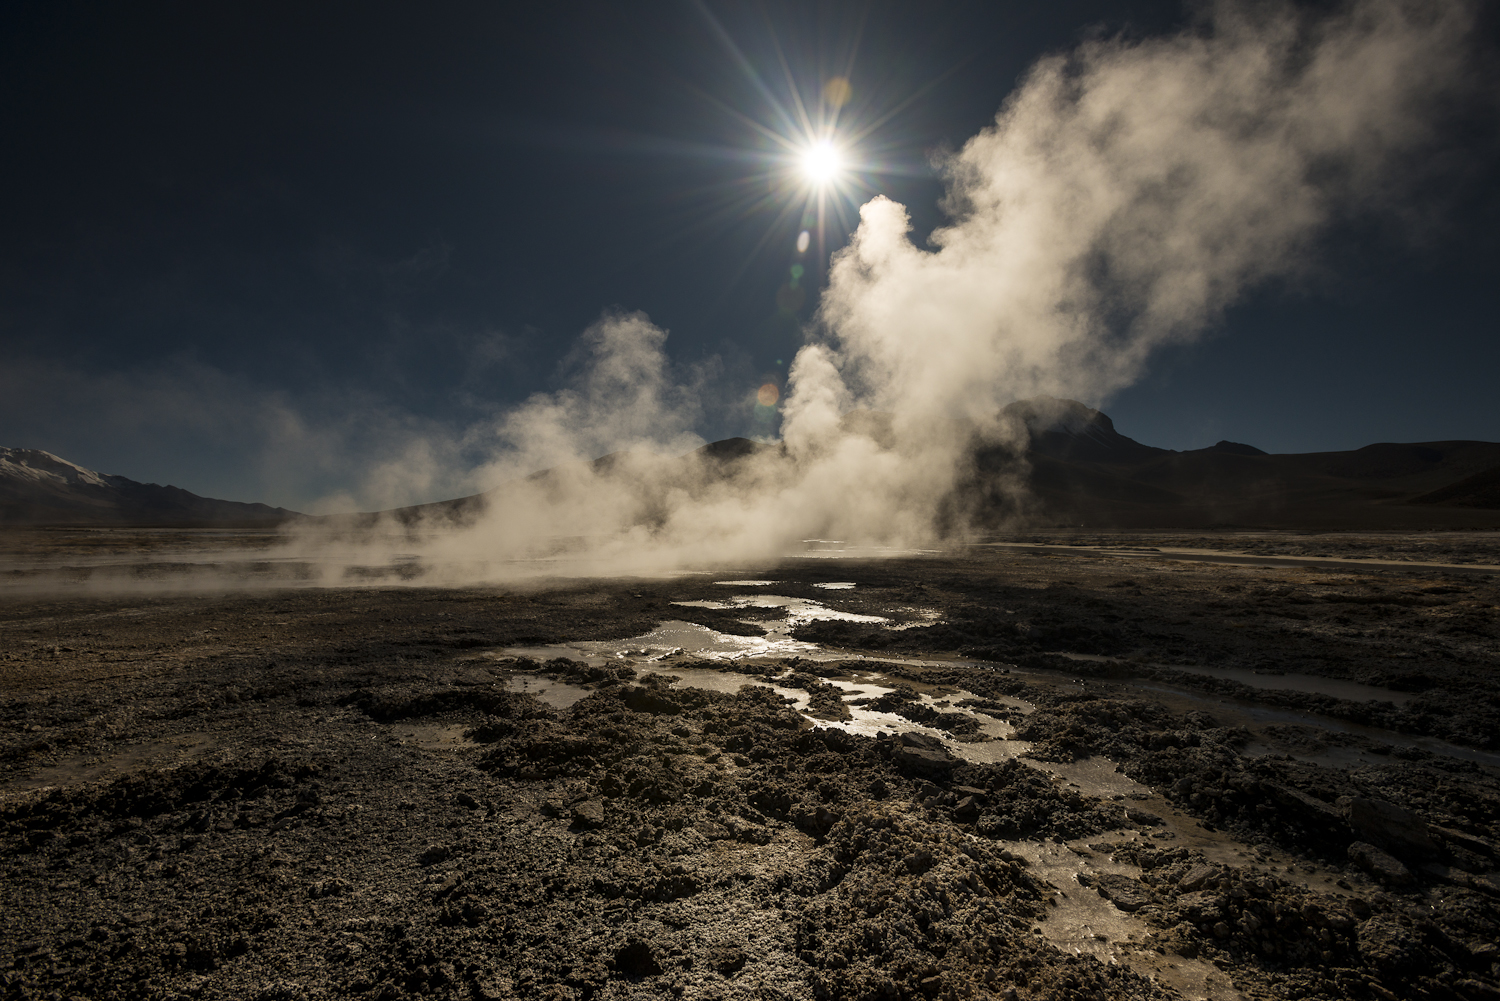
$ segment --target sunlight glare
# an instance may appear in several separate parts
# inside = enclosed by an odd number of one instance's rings
[[[812,144],[803,151],[800,160],[801,171],[809,182],[820,186],[832,182],[842,169],[842,160],[838,152],[830,141],[822,140]]]

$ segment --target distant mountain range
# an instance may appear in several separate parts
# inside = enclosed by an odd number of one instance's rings
[[[1118,433],[1108,416],[1074,401],[1041,397],[1008,405],[1002,418],[1023,425],[1027,434],[1031,514],[1045,522],[1103,528],[1210,528],[1355,529],[1500,528],[1500,443],[1461,440],[1417,443],[1380,443],[1349,451],[1271,455],[1253,446],[1224,440],[1206,448],[1179,452],[1145,445]],[[980,481],[1015,465],[1010,450],[981,448],[975,459]]]
[[[1000,436],[986,439],[955,422],[954,429],[973,438],[973,462],[957,488],[954,507],[985,527],[1051,527],[1195,529],[1216,528],[1412,530],[1451,528],[1500,528],[1500,443],[1469,441],[1373,444],[1353,451],[1272,455],[1250,445],[1226,441],[1201,449],[1177,452],[1143,444],[1119,433],[1108,416],[1073,400],[1039,397],[1010,404],[1000,413]],[[0,448],[0,524],[264,526],[307,517],[282,508],[203,498],[183,490],[100,474],[37,450]],[[735,438],[712,443],[677,459],[651,459],[645,474],[638,458],[619,452],[579,466],[540,471],[527,479],[564,490],[573,473],[626,480],[637,490],[648,480],[659,494],[703,480],[731,480],[745,473],[750,457],[779,458],[782,446]],[[465,523],[506,499],[506,486],[488,493],[374,514],[307,519],[347,525],[372,524],[382,516],[409,524],[428,521]],[[858,410],[845,416],[841,429],[887,445],[892,439],[892,415]],[[642,497],[642,516],[649,520],[655,499]]]
[[[175,527],[269,527],[300,516],[295,512],[258,503],[245,503],[205,498],[173,486],[140,483],[122,476],[98,473],[41,450],[0,447],[0,525],[170,526]]]

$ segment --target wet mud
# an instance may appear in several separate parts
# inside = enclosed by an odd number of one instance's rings
[[[18,998],[1174,998],[1500,999],[1499,579],[1424,568],[1359,572],[985,551],[897,560],[802,559],[671,579],[552,583],[519,589],[312,589],[229,596],[9,599],[0,604],[0,910],[0,994]]]

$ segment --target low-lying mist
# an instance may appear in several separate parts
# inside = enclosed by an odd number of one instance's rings
[[[663,331],[641,314],[609,313],[583,335],[574,355],[575,379],[563,390],[534,396],[463,440],[492,456],[471,478],[484,497],[465,504],[304,525],[289,533],[285,553],[332,556],[327,583],[347,583],[336,568],[350,562],[413,561],[420,583],[498,580],[528,572],[529,561],[567,556],[598,572],[638,572],[775,557],[814,537],[896,548],[926,547],[1026,516],[1021,467],[1026,432],[999,417],[1006,402],[1042,394],[1099,401],[1138,378],[1155,348],[1199,337],[1250,287],[1313,267],[1319,233],[1359,212],[1398,215],[1427,155],[1444,141],[1443,121],[1473,83],[1472,4],[1368,0],[1319,15],[1278,3],[1211,5],[1188,29],[1169,37],[1099,39],[1037,62],[985,129],[943,160],[949,223],[917,245],[904,207],[881,196],[866,203],[848,246],[835,254],[807,342],[790,367],[779,442],[723,452],[703,451],[694,432],[707,382],[672,378]],[[1009,470],[976,482],[972,456],[980,446],[1014,453]],[[406,476],[398,463],[375,475]]]

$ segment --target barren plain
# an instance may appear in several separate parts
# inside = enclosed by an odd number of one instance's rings
[[[13,998],[945,998],[1044,999],[1145,998],[1500,999],[1500,538],[1493,533],[1398,535],[1158,534],[1015,536],[944,552],[853,558],[830,542],[767,564],[598,581],[533,573],[523,584],[435,587],[411,562],[355,569],[348,587],[300,587],[297,566],[254,562],[270,536],[120,531],[10,533],[0,594],[0,991]],[[245,557],[219,590],[173,593],[177,577],[200,588],[207,551]]]

